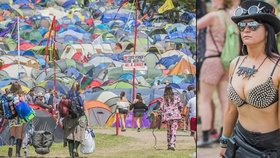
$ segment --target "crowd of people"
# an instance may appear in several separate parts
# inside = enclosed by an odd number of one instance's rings
[[[11,111],[15,113],[17,112],[13,108],[19,102],[23,101],[30,105],[35,105],[44,109],[61,121],[64,131],[64,145],[68,147],[70,157],[79,157],[78,150],[79,145],[82,143],[85,135],[85,130],[88,126],[89,115],[88,111],[81,108],[81,112],[77,108],[75,114],[70,109],[67,115],[63,114],[59,109],[60,107],[60,102],[67,102],[67,98],[72,105],[77,100],[78,107],[83,107],[83,101],[80,96],[80,87],[79,83],[75,82],[70,90],[68,95],[61,95],[52,89],[48,90],[45,94],[31,90],[26,95],[18,82],[14,82],[10,89],[5,89],[5,96],[13,95],[13,102],[11,102]],[[187,90],[184,91],[183,96],[174,93],[171,87],[167,85],[165,88],[160,105],[158,110],[152,113],[156,116],[160,118],[162,122],[167,124],[167,149],[175,151],[176,136],[176,132],[179,126],[179,122],[184,118],[184,129],[191,129],[191,134],[196,140],[196,91],[193,85],[189,86]],[[16,156],[20,157],[20,149],[23,148],[25,158],[27,155],[27,146],[32,136],[32,132],[29,136],[29,132],[32,128],[34,132],[34,125],[32,125],[32,121],[22,123],[19,118],[19,113],[13,119],[9,119],[9,124],[10,132],[8,156],[13,157],[13,145],[16,144]],[[131,104],[125,96],[125,92],[121,91],[117,105],[121,120],[121,131],[125,133],[126,129],[125,121],[127,115],[130,110],[133,110],[133,115],[136,121],[137,131],[140,132],[143,114],[148,111],[148,107],[142,97],[141,93],[137,93],[135,98]],[[30,127],[29,131],[24,131],[23,129],[25,125]]]

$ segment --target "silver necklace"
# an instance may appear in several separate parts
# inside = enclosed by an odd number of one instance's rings
[[[264,58],[264,59],[257,69],[256,70],[256,66],[254,64],[252,68],[247,67],[243,66],[241,66],[244,61],[248,56],[246,56],[242,61],[238,68],[238,71],[236,72],[238,76],[243,76],[243,79],[247,78],[249,81],[250,77],[254,77],[254,75],[263,64],[268,57]]]

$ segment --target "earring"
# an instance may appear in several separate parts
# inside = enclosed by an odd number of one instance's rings
[[[241,53],[242,51],[242,55],[245,55],[244,51],[245,47],[244,43],[243,42]]]

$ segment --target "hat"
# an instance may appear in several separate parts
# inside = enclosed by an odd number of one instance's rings
[[[39,96],[43,96],[42,92],[40,92],[36,95],[39,97]]]
[[[240,12],[242,11],[242,14],[237,16],[236,14],[230,18],[236,23],[237,23],[245,19],[252,19],[259,20],[261,21],[270,24],[274,29],[276,34],[277,33],[280,31],[280,21],[275,14],[275,8],[271,5],[265,2],[258,0],[249,0],[242,2],[240,6],[235,10],[235,14],[237,11]],[[248,11],[250,7],[251,7],[250,11],[255,12],[257,13],[254,13],[248,14],[249,11]]]

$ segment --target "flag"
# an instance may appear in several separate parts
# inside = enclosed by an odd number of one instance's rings
[[[158,9],[158,13],[162,13],[166,11],[174,8],[174,6],[172,2],[172,0],[166,0],[164,4]]]

